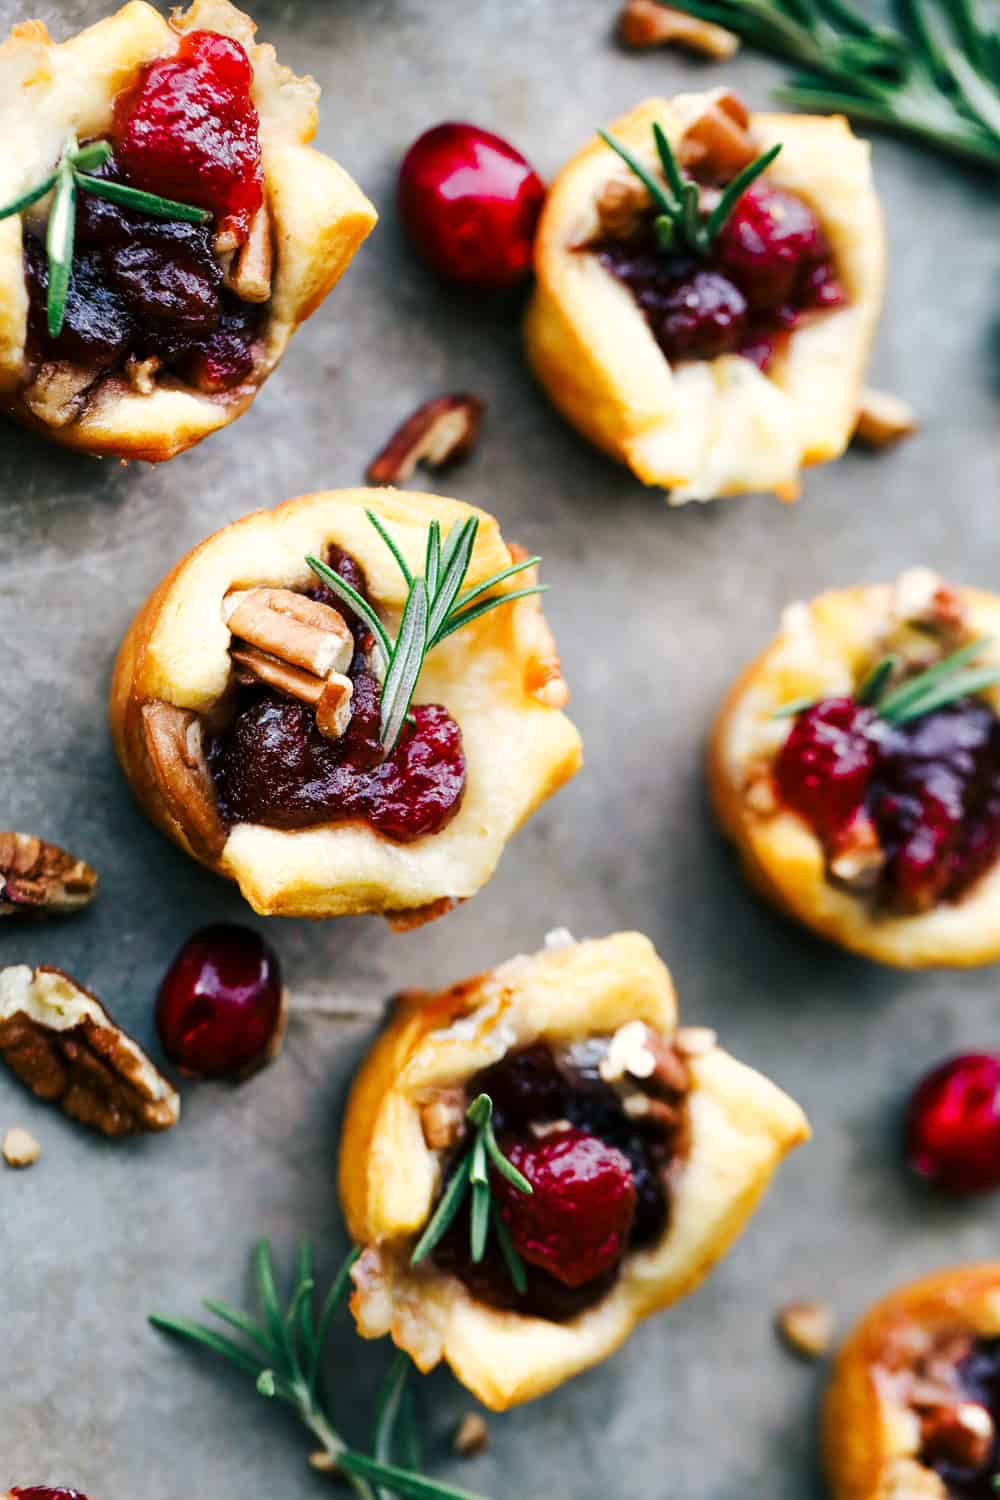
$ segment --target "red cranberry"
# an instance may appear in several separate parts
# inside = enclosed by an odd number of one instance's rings
[[[280,963],[274,950],[255,931],[238,925],[219,924],[202,929],[185,943],[162,981],[156,1007],[157,1026],[164,1051],[185,1073],[210,1078],[233,1077],[264,1060],[282,1023],[283,993]]]
[[[960,1196],[984,1193],[1000,1187],[1000,1054],[961,1054],[933,1069],[917,1086],[907,1110],[905,1134],[907,1158],[912,1169],[936,1186]]]
[[[620,1151],[584,1131],[571,1128],[536,1140],[501,1137],[501,1148],[532,1185],[534,1194],[525,1196],[495,1172],[493,1178],[500,1209],[515,1248],[528,1264],[542,1268],[564,1285],[577,1289],[611,1271],[626,1253],[636,1207],[636,1190],[628,1160]]]
[[[8,1492],[20,1500],[89,1500],[79,1490],[57,1487],[33,1486],[24,1488],[15,1486]]]
[[[446,279],[485,289],[505,288],[523,278],[530,268],[534,236],[545,193],[544,185],[524,157],[500,137],[467,123],[444,123],[426,132],[410,147],[400,168],[398,195],[399,211],[408,236],[427,263]]]
[[[798,278],[816,264],[829,260],[829,247],[817,220],[805,202],[796,196],[758,182],[744,193],[715,240],[715,258],[721,268],[739,284],[754,309],[772,309],[793,300]]]
[[[877,717],[872,710],[847,697],[825,699],[803,712],[796,721],[775,763],[775,781],[782,800],[811,824],[828,842],[837,838],[861,811],[876,762],[877,746],[870,733]]]
[[[662,346],[671,359],[710,359],[725,353],[735,351],[740,344],[746,323],[747,303],[741,292],[726,276],[711,270],[699,270],[673,288],[666,299],[659,337]]]
[[[245,50],[236,40],[204,30],[185,35],[174,57],[159,59],[142,67],[136,84],[116,100],[113,131],[116,155],[130,182],[142,189],[206,208],[215,214],[218,226],[245,235],[250,219],[264,200],[258,114],[250,98],[254,72]]]

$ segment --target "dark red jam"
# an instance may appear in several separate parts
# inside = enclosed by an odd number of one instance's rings
[[[484,1092],[492,1098],[499,1146],[533,1184],[533,1196],[520,1195],[493,1171],[492,1188],[514,1246],[525,1262],[526,1292],[518,1294],[493,1234],[481,1263],[471,1262],[468,1216],[460,1213],[433,1254],[436,1264],[460,1277],[479,1301],[557,1322],[567,1321],[599,1302],[615,1283],[625,1254],[657,1243],[669,1222],[668,1168],[682,1148],[683,1112],[678,1100],[675,1124],[628,1117],[617,1092],[600,1078],[595,1058],[553,1052],[545,1043],[539,1043],[510,1054],[469,1081],[468,1100]],[[558,1127],[539,1133],[539,1126]]]
[[[781,800],[813,826],[831,857],[858,839],[859,831],[873,829],[884,858],[875,893],[886,905],[905,911],[927,910],[938,902],[959,900],[993,865],[1000,850],[1000,721],[983,699],[963,698],[900,726],[892,726],[851,698],[832,698],[816,704],[798,717],[775,765],[775,784]]]
[[[742,355],[764,370],[782,340],[806,315],[826,311],[844,303],[844,292],[835,272],[830,247],[813,213],[801,199],[759,181],[747,190],[723,227],[706,259],[658,250],[650,217],[627,239],[605,238],[593,245],[603,265],[632,292],[668,360],[711,359],[726,353]]]
[[[368,632],[332,592],[320,586],[308,596],[339,610],[355,634],[355,654],[348,673],[353,683],[352,717],[346,733],[338,739],[326,738],[316,726],[314,710],[261,685],[240,689],[231,722],[209,742],[209,762],[217,784],[223,816],[230,822],[253,822],[284,829],[308,828],[322,823],[361,820],[401,843],[440,832],[458,812],[464,790],[466,769],[460,728],[441,705],[416,705],[392,754],[383,759],[380,741],[380,699],[378,681],[367,671]],[[368,597],[364,575],[357,562],[339,549],[332,549],[327,560],[357,591]]]
[[[1000,1420],[1000,1339],[973,1339],[970,1351],[957,1367],[957,1399],[981,1406],[992,1420],[994,1431],[993,1443],[985,1443],[981,1452],[975,1451],[977,1445],[964,1437],[960,1424],[948,1420],[947,1409],[931,1409],[922,1415],[923,1445],[919,1461],[937,1472],[945,1483],[950,1500],[995,1500],[997,1492],[994,1482],[1000,1471],[1000,1448],[995,1433]]]

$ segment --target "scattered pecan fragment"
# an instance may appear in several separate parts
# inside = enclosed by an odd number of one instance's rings
[[[902,399],[890,393],[878,391],[867,387],[862,390],[854,436],[872,448],[882,448],[893,445],[917,431],[918,423],[912,408]]]
[[[808,1359],[815,1360],[822,1358],[829,1350],[833,1338],[834,1322],[833,1309],[823,1301],[790,1301],[780,1308],[776,1316],[776,1326],[784,1342],[796,1353]]]
[[[78,909],[94,899],[99,877],[93,868],[61,848],[30,835],[14,832],[0,832],[0,917],[36,912],[63,913]]]
[[[461,461],[469,455],[477,439],[485,409],[483,401],[469,393],[454,393],[439,396],[423,404],[396,430],[385,446],[368,467],[367,480],[372,485],[396,485],[408,479],[421,461],[434,472]]]
[[[65,1114],[110,1137],[165,1129],[175,1124],[179,1116],[179,1096],[135,1042],[115,1024],[97,998],[60,969],[44,966],[33,969],[21,964],[0,970],[0,1056],[14,1074],[39,1097],[59,1104]]]
[[[656,0],[627,0],[618,16],[617,28],[620,39],[628,47],[639,49],[675,44],[715,60],[726,60],[735,54],[740,44],[736,34],[717,24],[699,19],[675,8],[659,4]]]
[[[5,1133],[0,1150],[7,1165],[16,1169],[24,1169],[34,1164],[41,1156],[41,1145],[26,1129],[15,1127]]]
[[[198,856],[214,859],[221,853],[226,841],[226,832],[219,813],[215,787],[204,753],[201,722],[195,712],[161,701],[145,704],[142,709],[143,738],[153,774],[167,805],[168,812]]]
[[[470,1458],[486,1452],[489,1447],[489,1429],[485,1419],[480,1413],[470,1411],[463,1416],[455,1432],[452,1444],[453,1450],[457,1455]]]

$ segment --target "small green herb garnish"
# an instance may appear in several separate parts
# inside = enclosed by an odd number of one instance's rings
[[[472,1261],[479,1264],[483,1258],[491,1225],[516,1291],[523,1294],[526,1288],[525,1267],[510,1238],[509,1232],[492,1197],[488,1171],[490,1164],[522,1194],[532,1195],[532,1185],[501,1152],[495,1138],[492,1121],[493,1101],[485,1093],[477,1096],[468,1109],[466,1117],[474,1128],[473,1142],[450,1178],[436,1210],[411,1255],[411,1264],[418,1264],[434,1250],[449,1229],[471,1188],[470,1241]]]
[[[203,1323],[154,1315],[149,1320],[154,1327],[197,1344],[230,1361],[252,1379],[259,1395],[287,1403],[322,1446],[334,1470],[350,1484],[359,1500],[390,1500],[391,1495],[407,1500],[483,1500],[469,1491],[429,1478],[420,1472],[419,1443],[411,1393],[407,1386],[410,1359],[403,1353],[392,1364],[377,1402],[373,1441],[374,1457],[349,1446],[333,1427],[329,1402],[324,1395],[321,1369],[323,1352],[333,1319],[348,1292],[351,1270],[360,1252],[353,1250],[341,1268],[316,1318],[311,1248],[304,1242],[300,1250],[294,1288],[285,1308],[278,1298],[269,1243],[260,1241],[255,1254],[257,1291],[263,1316],[260,1321],[225,1303],[207,1299],[203,1306],[244,1337],[239,1342]]]
[[[47,326],[51,337],[58,337],[63,327],[73,259],[78,191],[83,191],[154,217],[203,224],[212,219],[209,211],[92,175],[112,154],[112,144],[102,140],[78,146],[75,135],[70,134],[57,166],[42,182],[5,206],[0,206],[0,220],[18,214],[53,191],[46,237],[48,263]]]
[[[975,694],[1000,682],[1000,666],[972,668],[966,667],[991,641],[991,637],[980,637],[889,691],[888,685],[899,663],[898,657],[890,654],[880,660],[863,681],[854,695],[857,701],[869,705],[888,723],[897,726],[921,717],[962,697]],[[788,702],[776,710],[771,717],[792,717],[813,706],[820,699],[802,698]]]
[[[478,516],[454,524],[442,544],[440,523],[434,519],[429,526],[424,576],[415,576],[382,521],[369,509],[367,517],[391,553],[405,580],[408,592],[395,642],[391,640],[381,620],[370,604],[337,573],[314,555],[305,559],[314,574],[361,618],[371,633],[382,674],[380,738],[385,755],[392,753],[404,725],[426,655],[448,636],[497,607],[546,591],[547,585],[535,585],[485,598],[490,591],[514,576],[540,563],[538,556],[518,561],[460,594],[470,563],[479,526]]]
[[[775,92],[779,100],[807,110],[840,113],[906,134],[981,165],[1000,168],[1000,42],[995,7],[972,0],[897,0],[899,31],[870,20],[848,0],[660,0],[686,12],[736,32],[750,44],[809,69]]]
[[[715,239],[746,189],[774,160],[782,148],[779,143],[747,165],[725,188],[718,203],[706,217],[702,215],[700,203],[700,189],[697,183],[684,176],[666,135],[657,122],[652,128],[658,154],[667,186],[663,185],[626,147],[605,131],[597,131],[605,143],[620,156],[648,190],[657,211],[653,226],[657,244],[662,251],[685,249],[702,257],[710,254]]]

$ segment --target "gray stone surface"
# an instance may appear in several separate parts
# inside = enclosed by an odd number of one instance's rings
[[[810,476],[798,507],[752,498],[674,513],[566,430],[526,375],[513,316],[434,285],[403,248],[391,206],[394,166],[414,134],[443,117],[469,117],[509,135],[550,174],[596,124],[646,96],[723,77],[668,55],[626,57],[608,42],[613,1],[262,0],[261,32],[325,87],[319,142],[355,173],[385,213],[381,227],[246,418],[167,467],[121,467],[66,455],[8,426],[0,434],[0,639],[3,643],[2,823],[60,840],[100,867],[103,891],[93,911],[62,925],[3,926],[0,961],[58,962],[91,983],[142,1041],[152,1045],[151,1004],[162,969],[193,927],[208,919],[247,917],[237,895],[164,842],[134,807],[112,760],[104,702],[112,658],[129,616],[170,563],[206,534],[245,511],[310,489],[353,483],[395,422],[434,391],[466,386],[490,401],[484,442],[451,488],[498,513],[508,533],[545,554],[550,603],[586,745],[587,769],[514,841],[492,886],[442,923],[396,938],[377,920],[267,925],[284,959],[296,1006],[283,1059],[246,1088],[186,1087],[182,1125],[167,1137],[109,1146],[74,1128],[0,1076],[0,1128],[24,1123],[43,1141],[44,1157],[29,1173],[0,1172],[1,1484],[63,1481],[105,1500],[322,1495],[328,1485],[306,1469],[300,1431],[222,1371],[158,1340],[144,1325],[148,1309],[193,1312],[202,1294],[241,1297],[250,1239],[266,1231],[285,1254],[306,1231],[331,1267],[342,1250],[334,1177],[338,1122],[348,1078],[389,994],[403,982],[443,983],[537,943],[555,923],[592,935],[631,925],[650,934],[674,969],[686,1019],[716,1025],[733,1052],[771,1074],[807,1106],[817,1138],[787,1165],[743,1240],[700,1293],[645,1325],[618,1358],[526,1410],[492,1421],[492,1452],[469,1464],[450,1458],[447,1437],[469,1400],[443,1375],[427,1382],[423,1412],[439,1470],[487,1494],[592,1500],[627,1494],[686,1500],[812,1500],[820,1495],[814,1417],[823,1374],[796,1363],[775,1344],[771,1313],[788,1295],[831,1296],[843,1324],[892,1283],[944,1263],[995,1254],[997,1205],[956,1206],[928,1200],[899,1171],[898,1108],[914,1075],[951,1048],[996,1041],[995,973],[898,975],[843,956],[778,920],[748,892],[705,807],[700,765],[705,730],[722,691],[791,599],[926,560],[961,581],[996,587],[996,222],[986,181],[903,145],[880,139],[874,153],[892,241],[892,275],[873,376],[910,399],[926,421],[922,435],[887,457],[856,455]],[[360,1347],[345,1330],[330,1366],[356,1425],[387,1351]],[[102,0],[46,0],[39,9],[59,35],[101,15]],[[778,69],[745,53],[726,75],[760,105]],[[36,12],[36,0],[0,0],[2,27]]]

